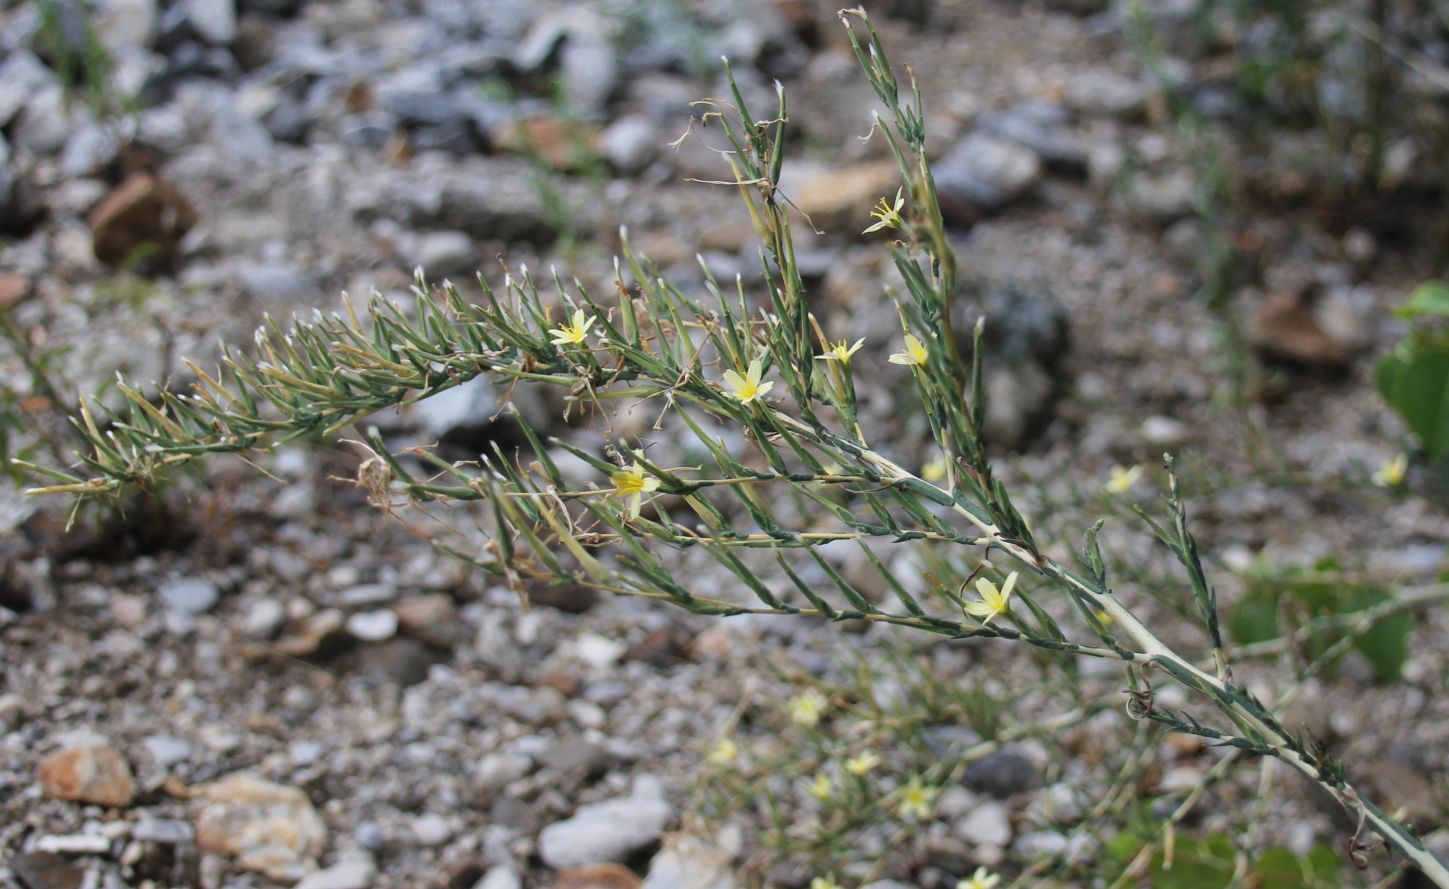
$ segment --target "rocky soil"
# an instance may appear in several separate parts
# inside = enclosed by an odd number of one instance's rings
[[[89,515],[67,535],[64,508],[0,486],[0,886],[68,887],[638,887],[805,886],[818,873],[758,866],[760,819],[747,812],[705,831],[691,808],[706,754],[744,698],[779,702],[793,692],[784,674],[841,671],[834,628],[744,620],[718,623],[577,590],[539,590],[525,612],[512,591],[435,552],[430,520],[379,514],[353,486],[357,450],[330,442],[281,447],[258,471],[224,460],[117,515]],[[866,340],[868,422],[899,460],[924,460],[925,424],[900,412],[888,389],[889,261],[860,231],[896,176],[879,140],[865,142],[873,100],[829,7],[790,0],[733,3],[303,0],[0,0],[0,308],[36,351],[65,348],[51,364],[60,383],[117,405],[112,378],[185,381],[184,356],[214,361],[219,339],[243,343],[264,319],[338,308],[338,293],[406,296],[418,266],[436,281],[551,267],[607,293],[620,228],[684,289],[702,283],[696,253],[722,278],[760,275],[753,234],[704,128],[675,148],[698,97],[725,94],[713,60],[725,54],[753,106],[772,109],[775,78],[791,96],[792,155],[783,186],[821,233],[800,225],[800,257],[829,335]],[[990,317],[990,432],[1027,513],[1074,536],[1099,512],[1108,469],[1182,454],[1201,536],[1227,604],[1255,563],[1291,569],[1331,555],[1352,575],[1384,584],[1431,583],[1447,568],[1445,494],[1430,467],[1414,464],[1401,491],[1373,487],[1370,474],[1412,443],[1372,387],[1373,363],[1406,329],[1389,310],[1442,267],[1444,181],[1411,137],[1389,146],[1387,197],[1352,201],[1327,178],[1343,154],[1325,130],[1293,126],[1250,148],[1212,143],[1244,201],[1205,212],[1214,169],[1174,113],[1121,4],[1073,1],[926,3],[869,3],[894,54],[921,77],[945,208],[970,285],[962,313]],[[1402,682],[1385,688],[1353,657],[1306,688],[1300,719],[1428,829],[1443,826],[1449,783],[1449,615],[1441,605],[1420,612]],[[1068,784],[1090,798],[1097,786],[1035,740],[959,787],[938,817],[937,843],[893,861],[886,875],[907,885],[950,886],[980,863],[1011,873],[1067,836],[1024,828],[1026,817]],[[486,383],[375,420],[396,447],[433,443],[460,460],[513,438]],[[1214,71],[1228,49],[1193,30],[1192,2],[1153,5],[1167,80],[1192,82],[1196,115],[1223,126],[1249,113]],[[1270,838],[1303,848],[1346,836],[1331,807],[1289,782],[1264,818]],[[64,436],[52,402],[11,352],[0,352],[0,376],[20,400],[23,444]],[[1017,673],[1010,645],[941,652],[938,667]],[[1170,788],[1192,786],[1216,759],[1163,743]],[[600,430],[556,421],[556,404],[519,393],[520,406],[554,432],[597,442]],[[848,638],[861,652],[887,651],[899,637],[878,629]],[[1147,544],[1121,518],[1108,533],[1128,553]],[[1290,669],[1282,662],[1247,670],[1266,690]],[[1199,295],[1214,274],[1226,279],[1224,310]],[[1203,261],[1216,237],[1234,251],[1225,268]],[[1125,739],[1132,730],[1119,715],[1102,724]]]

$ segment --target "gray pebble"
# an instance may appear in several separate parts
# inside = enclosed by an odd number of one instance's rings
[[[168,608],[174,611],[193,615],[202,614],[210,610],[219,600],[219,591],[214,583],[202,578],[180,578],[163,584],[158,592]]]

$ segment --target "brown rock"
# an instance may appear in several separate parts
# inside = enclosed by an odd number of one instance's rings
[[[305,794],[299,789],[274,783],[249,773],[235,773],[196,789],[195,795],[206,801],[195,817],[196,843],[204,851],[233,857],[241,868],[261,873],[274,880],[294,882],[316,867],[316,860],[325,849],[327,835],[325,825]]]
[[[345,617],[341,611],[334,609],[327,609],[315,613],[304,619],[294,631],[289,632],[276,642],[272,649],[277,653],[289,657],[302,658],[328,655],[347,643],[348,638],[345,632]]]
[[[529,605],[542,605],[571,614],[581,614],[593,607],[600,596],[597,592],[587,587],[571,585],[558,586],[544,585],[530,586],[528,593]]]
[[[1347,365],[1352,357],[1350,347],[1327,331],[1316,316],[1313,297],[1309,291],[1276,293],[1262,305],[1252,319],[1248,331],[1248,340],[1263,358],[1272,361],[1284,361],[1312,368],[1339,369]]]
[[[553,169],[560,171],[576,170],[587,166],[599,157],[600,134],[596,128],[584,122],[554,117],[534,117],[505,123],[493,130],[490,135],[493,145],[502,151],[540,159]]]
[[[1401,811],[1408,820],[1437,823],[1444,813],[1423,770],[1389,759],[1376,759],[1365,763],[1357,770],[1373,801],[1390,814]]]
[[[440,647],[448,647],[456,640],[458,628],[456,608],[451,597],[443,593],[436,593],[409,598],[393,606],[402,631],[427,643]]]
[[[93,236],[93,247],[96,258],[108,264],[117,264],[134,259],[139,254],[153,256],[164,261],[174,256],[180,240],[198,221],[198,213],[191,204],[176,188],[149,171],[132,175],[115,188],[91,213],[88,220]]]
[[[577,868],[566,869],[559,872],[551,889],[639,889],[643,882],[634,872],[619,864],[607,863]]]
[[[136,789],[131,770],[123,755],[112,747],[101,745],[93,745],[68,749],[52,756],[42,763],[37,774],[37,779],[44,793],[50,797],[108,806],[127,806],[132,802]]]
[[[24,275],[11,273],[0,275],[0,311],[3,311],[25,300],[30,292],[29,282]]]
[[[883,197],[892,201],[901,184],[899,168],[892,162],[869,162],[821,172],[809,177],[795,187],[794,194],[788,195],[817,228],[833,234],[841,231],[858,234],[875,222],[869,213]]]
[[[647,634],[631,646],[625,655],[625,659],[640,661],[658,667],[663,667],[688,659],[687,641],[680,638],[668,627],[662,627]]]
[[[84,869],[71,863],[56,853],[39,851],[17,855],[7,863],[25,889],[80,889],[85,875]]]

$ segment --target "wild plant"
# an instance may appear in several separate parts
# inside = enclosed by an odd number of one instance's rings
[[[215,372],[187,362],[196,381],[188,393],[121,384],[130,411],[109,417],[83,406],[77,420],[90,445],[76,469],[41,469],[52,481],[32,493],[75,495],[79,503],[154,484],[166,471],[210,454],[258,452],[289,436],[337,434],[363,416],[435,395],[483,375],[505,385],[561,389],[566,415],[610,424],[626,409],[654,416],[651,441],[606,438],[589,446],[543,436],[518,417],[529,453],[510,456],[497,446],[476,465],[451,463],[422,448],[394,455],[376,430],[369,430],[355,481],[383,509],[477,506],[472,523],[438,546],[515,590],[526,605],[530,588],[553,583],[651,599],[709,616],[776,615],[808,620],[896,625],[947,640],[994,639],[1119,664],[1126,678],[1128,715],[1241,753],[1278,760],[1338,800],[1356,824],[1347,848],[1356,863],[1378,845],[1390,846],[1439,886],[1449,889],[1449,871],[1410,829],[1358,792],[1346,768],[1239,682],[1171,457],[1162,504],[1139,517],[1181,572],[1157,597],[1182,604],[1202,633],[1191,647],[1168,642],[1161,608],[1115,593],[1099,540],[1100,522],[1082,529],[1077,545],[1041,539],[995,471],[984,432],[982,321],[958,331],[952,306],[962,290],[926,153],[927,121],[914,73],[898,74],[864,10],[840,13],[856,56],[885,111],[873,128],[900,169],[901,185],[861,225],[881,233],[901,284],[888,292],[901,327],[889,337],[901,402],[925,420],[935,457],[923,466],[907,465],[889,431],[866,427],[856,375],[861,338],[830,339],[810,309],[792,233],[794,209],[779,187],[790,116],[783,88],[769,117],[755,117],[738,88],[701,104],[700,125],[718,127],[731,147],[721,155],[761,243],[762,285],[718,281],[705,268],[701,294],[674,285],[623,240],[611,298],[553,276],[554,298],[525,269],[507,274],[499,291],[480,279],[482,299],[474,304],[449,282],[434,288],[419,274],[410,308],[374,295],[361,313],[347,300],[343,313],[261,327],[252,350],[225,348]],[[840,570],[840,552],[858,553],[870,582]],[[924,783],[901,795],[909,807],[929,805]]]

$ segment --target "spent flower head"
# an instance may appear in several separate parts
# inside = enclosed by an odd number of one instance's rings
[[[1407,475],[1408,463],[1408,458],[1406,454],[1400,453],[1382,464],[1372,477],[1373,484],[1382,487],[1397,487],[1403,484]]]
[[[904,221],[900,213],[904,204],[903,189],[899,187],[893,205],[888,205],[885,198],[881,198],[877,206],[870,215],[878,221],[866,229],[862,234],[868,234],[886,228],[900,228],[904,226]]]
[[[743,404],[748,404],[765,396],[774,385],[773,381],[761,383],[762,369],[761,361],[757,358],[751,361],[746,373],[743,377],[734,370],[726,370],[723,375],[723,380],[729,391],[729,395]]]
[[[1109,494],[1117,495],[1127,493],[1143,474],[1142,466],[1134,465],[1129,468],[1115,465],[1111,468],[1109,480],[1104,484],[1104,490]]]
[[[573,312],[571,323],[552,328],[550,332],[553,344],[559,346],[582,344],[592,326],[597,319],[595,315],[586,315],[583,309],[577,309]]]
[[[928,359],[928,351],[924,344],[913,335],[908,333],[904,337],[905,351],[894,353],[887,358],[891,363],[909,366],[924,366]]]
[[[816,725],[829,702],[827,696],[815,689],[811,689],[791,698],[788,703],[791,719],[796,723],[809,727]]]
[[[863,776],[881,764],[881,757],[873,751],[867,750],[860,754],[847,760],[845,766],[850,773],[859,776]]]
[[[843,364],[848,364],[853,354],[863,346],[864,338],[856,339],[854,344],[847,346],[846,340],[841,340],[834,344],[830,344],[826,351],[816,357],[817,360],[828,360],[837,361]]]
[[[656,490],[660,483],[658,478],[647,475],[639,464],[635,462],[612,473],[611,479],[616,487],[612,494],[625,502],[627,515],[631,519],[638,519],[644,496]]]
[[[1000,881],[1000,876],[989,871],[984,867],[978,867],[971,878],[958,881],[955,889],[993,889]]]
[[[1008,613],[1010,597],[1018,577],[1018,572],[1012,571],[1008,575],[1004,583],[999,589],[993,581],[986,578],[979,578],[975,584],[981,599],[965,603],[963,607],[967,614],[982,620],[983,624],[989,625],[996,617]]]

